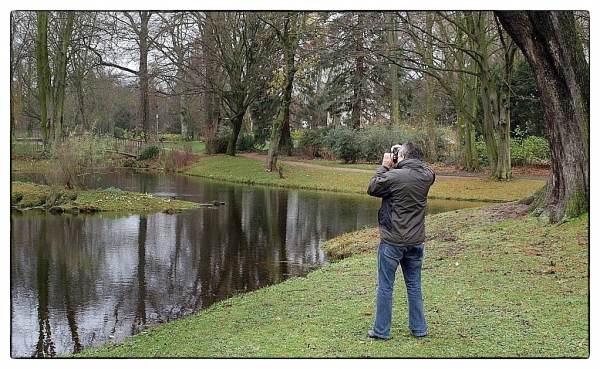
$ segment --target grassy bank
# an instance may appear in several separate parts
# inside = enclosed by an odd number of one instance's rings
[[[117,188],[86,190],[77,189],[69,190],[63,188],[31,183],[11,182],[11,206],[17,209],[41,208],[46,210],[51,209],[57,212],[92,212],[101,211],[114,212],[163,211],[175,211],[198,208],[200,204],[178,200],[153,196],[134,192],[123,191]]]
[[[422,358],[509,357],[580,358],[589,356],[588,223],[587,215],[563,224],[540,227],[536,219],[526,215],[526,206],[511,204],[503,204],[477,209],[470,209],[427,216],[428,237],[423,275],[425,308],[430,334],[424,339],[412,339],[406,325],[405,288],[396,288],[392,341],[372,341],[365,336],[373,321],[376,280],[376,263],[375,250],[378,241],[376,229],[361,230],[327,242],[322,246],[332,254],[342,253],[345,258],[311,273],[307,277],[291,279],[281,284],[238,296],[217,304],[192,316],[151,329],[119,344],[109,343],[100,348],[87,350],[76,357],[257,357],[268,358],[291,357],[418,357]]]
[[[188,174],[230,182],[281,187],[354,193],[366,193],[366,185],[374,173],[354,172],[305,167],[289,164],[283,164],[281,173],[264,171],[264,162],[242,157],[234,157],[221,155],[203,157],[196,163],[186,168],[184,172]],[[463,178],[438,176],[435,183],[431,188],[429,194],[430,198],[482,201],[510,201],[523,198],[530,195],[543,186],[545,181],[520,179],[502,182],[481,178]]]

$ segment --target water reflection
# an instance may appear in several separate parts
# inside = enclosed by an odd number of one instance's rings
[[[183,317],[233,295],[280,282],[292,276],[300,276],[328,262],[320,246],[323,241],[344,233],[375,224],[379,201],[368,196],[335,194],[232,185],[179,175],[125,172],[111,174],[93,185],[99,187],[115,187],[204,203],[215,199],[227,204],[216,209],[206,208],[172,215],[160,213],[144,214],[49,215],[34,211],[11,213],[11,357],[48,357],[78,351],[110,341],[118,342],[151,326]]]

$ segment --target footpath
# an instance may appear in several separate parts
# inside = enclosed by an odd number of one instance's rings
[[[451,177],[468,177],[489,178],[489,168],[484,168],[483,171],[474,173],[461,170],[456,166],[449,166],[437,163],[435,164],[429,164],[436,173],[436,176]],[[549,174],[549,166],[532,166],[528,167],[512,167],[513,177],[520,179],[542,180],[546,180]],[[278,159],[278,163],[289,165],[293,165],[311,168],[316,168],[327,169],[335,171],[341,171],[363,173],[374,173],[376,166],[375,164],[373,169],[364,169],[344,167],[334,166],[329,166],[299,161]],[[261,161],[266,161],[266,155],[254,152],[249,152],[245,153],[239,153],[235,155]]]

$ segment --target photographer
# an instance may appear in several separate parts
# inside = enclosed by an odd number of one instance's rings
[[[435,173],[421,160],[422,150],[414,143],[392,146],[392,153],[385,153],[382,163],[369,183],[367,191],[369,195],[382,198],[382,203],[378,215],[380,238],[378,253],[378,284],[376,296],[376,309],[373,329],[368,331],[368,337],[380,339],[389,339],[392,319],[392,299],[396,272],[399,264],[402,270],[407,292],[409,329],[415,337],[423,337],[428,333],[424,314],[421,287],[421,269],[423,257],[425,235],[424,222],[428,191],[435,180]]]

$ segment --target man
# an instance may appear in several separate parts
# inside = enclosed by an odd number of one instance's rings
[[[399,264],[402,270],[407,292],[409,329],[415,337],[423,337],[427,335],[427,327],[424,314],[421,287],[421,269],[423,257],[425,235],[424,222],[428,191],[435,180],[435,173],[421,159],[423,153],[415,143],[393,146],[391,150],[398,149],[397,164],[390,153],[385,153],[382,163],[369,183],[367,191],[369,195],[382,198],[382,204],[378,214],[380,233],[380,242],[378,250],[378,284],[376,296],[376,310],[373,328],[367,332],[369,337],[379,339],[389,339],[392,319],[392,299],[396,272]]]

